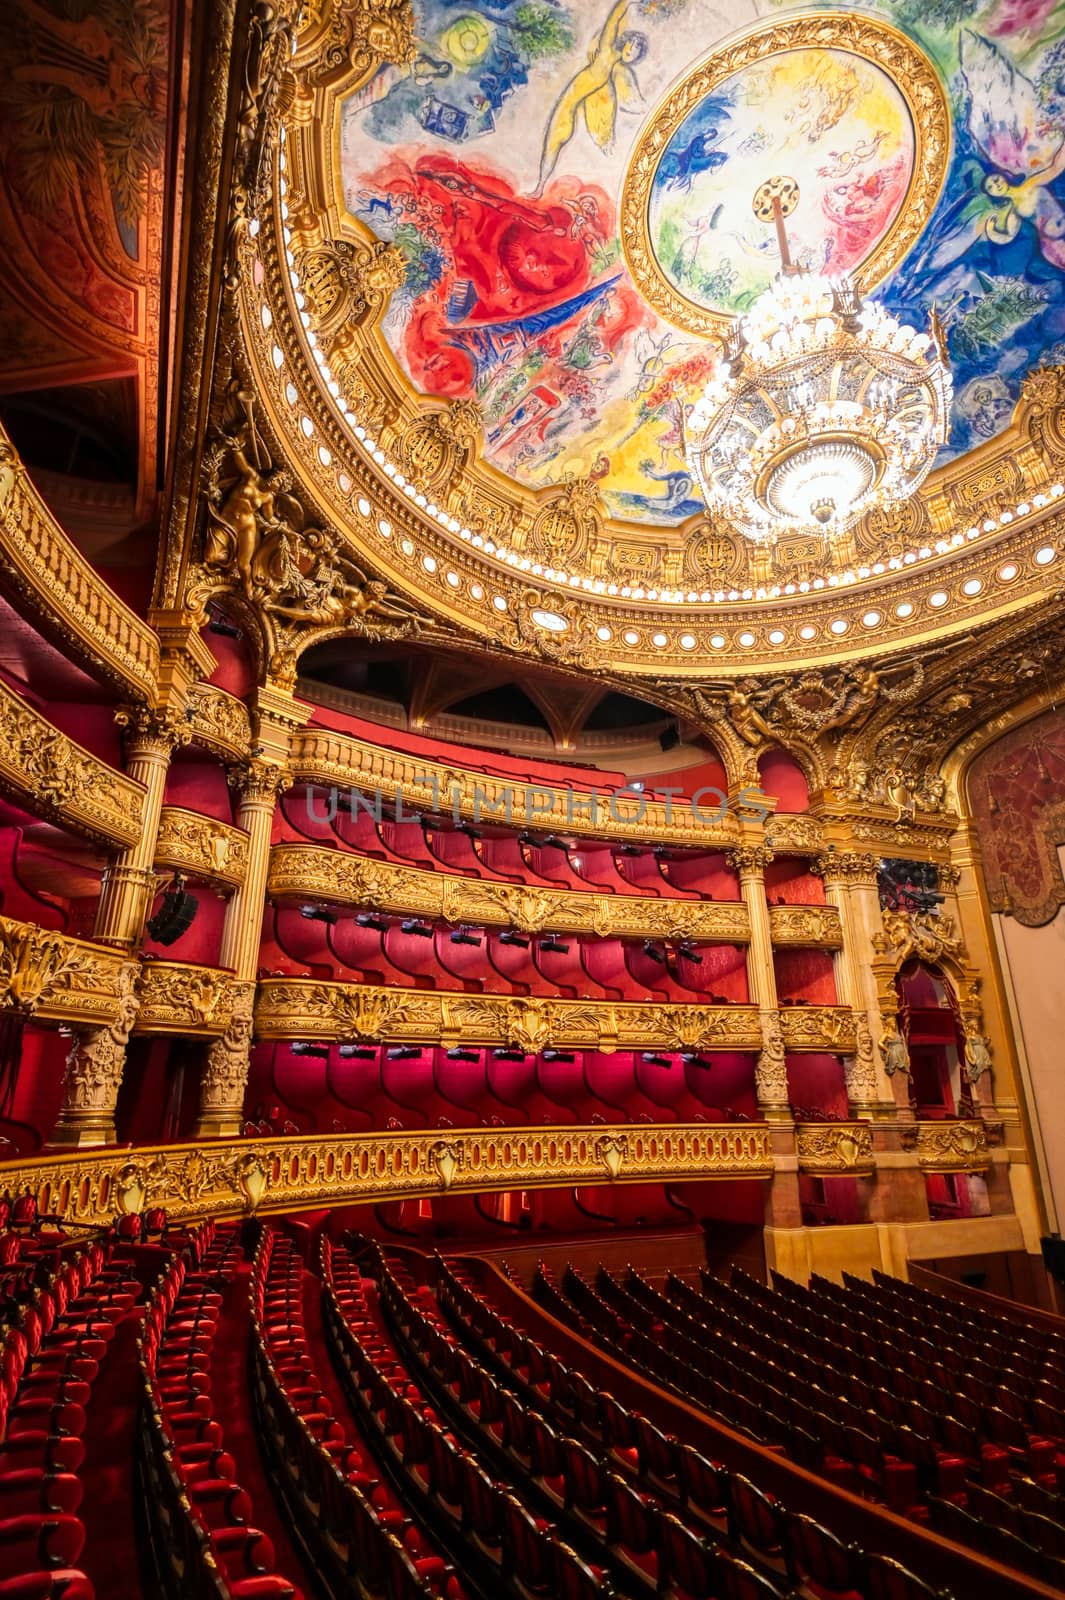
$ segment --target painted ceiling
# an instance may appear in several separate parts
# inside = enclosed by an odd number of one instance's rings
[[[921,326],[934,304],[948,331],[956,400],[948,456],[968,450],[1004,428],[1026,371],[1065,358],[1065,5],[1039,0],[894,0],[865,12],[861,42],[836,30],[788,36],[799,12],[759,0],[603,0],[415,0],[418,52],[410,67],[385,67],[344,105],[340,131],[344,199],[353,218],[404,252],[407,281],[393,298],[383,328],[403,373],[422,394],[478,401],[489,461],[532,488],[550,485],[570,474],[597,479],[609,513],[628,520],[673,524],[701,510],[682,458],[682,405],[707,373],[715,350],[707,334],[750,304],[772,278],[779,259],[776,232],[752,212],[753,191],[769,176],[794,178],[801,194],[785,240],[795,262],[832,273],[851,272],[890,309]],[[736,55],[731,42],[743,29],[759,31],[758,47]],[[949,110],[949,135],[931,139],[937,104]]]

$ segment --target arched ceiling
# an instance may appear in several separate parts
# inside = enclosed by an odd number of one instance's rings
[[[746,0],[729,7],[700,0],[608,0],[599,5],[527,0],[415,0],[413,61],[384,67],[342,101],[329,137],[337,142],[345,216],[401,251],[404,272],[381,326],[401,373],[421,394],[476,401],[484,421],[484,459],[529,487],[557,486],[569,474],[596,480],[609,515],[639,522],[678,524],[701,510],[683,461],[680,406],[707,373],[712,328],[749,305],[777,267],[776,236],[750,209],[757,184],[781,172],[798,179],[802,200],[787,228],[792,257],[810,267],[853,272],[893,310],[921,326],[935,304],[947,327],[956,393],[949,457],[993,437],[1007,424],[1026,371],[1065,352],[1065,215],[1058,194],[1065,157],[1065,44],[1057,7],[960,0],[877,4],[869,13],[808,12]]]

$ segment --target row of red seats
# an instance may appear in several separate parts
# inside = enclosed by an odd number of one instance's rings
[[[534,1408],[552,1402],[560,1415],[577,1422],[607,1451],[607,1458],[617,1472],[634,1474],[637,1491],[674,1500],[684,1516],[695,1523],[689,1531],[703,1547],[695,1528],[706,1524],[719,1536],[726,1534],[748,1559],[761,1561],[804,1593],[831,1600],[933,1600],[934,1591],[892,1559],[845,1543],[813,1519],[790,1511],[744,1476],[705,1459],[689,1445],[663,1433],[645,1417],[626,1408],[606,1392],[597,1391],[490,1306],[472,1283],[462,1280],[453,1269],[441,1263],[437,1294],[457,1328],[469,1329],[487,1355],[520,1386]],[[688,1592],[700,1596],[715,1596],[714,1581],[706,1571]],[[950,1600],[941,1592],[935,1600]]]
[[[4,1334],[0,1351],[0,1596],[13,1600],[93,1600],[94,1586],[76,1566],[86,1538],[78,1513],[84,1490],[77,1473],[86,1455],[82,1441],[93,1383],[116,1327],[136,1301],[141,1287],[107,1265],[104,1247],[96,1241],[76,1257],[56,1267],[30,1296]]]
[[[748,1002],[746,954],[741,946],[708,943],[668,945],[650,940],[655,955],[644,948],[644,941],[576,934],[527,936],[475,927],[451,931],[441,924],[313,908],[313,916],[297,905],[281,904],[268,908],[259,960],[264,970],[305,970],[308,975],[392,986],[441,989],[467,993],[483,992],[642,1002],[657,999],[686,1004],[698,999],[722,1004]]]
[[[339,1590],[357,1584],[362,1595],[397,1600],[428,1600],[433,1597],[464,1600],[464,1591],[424,1528],[408,1514],[367,1448],[352,1441],[347,1425],[333,1413],[315,1372],[304,1323],[304,1267],[293,1243],[267,1228],[261,1236],[252,1273],[253,1391],[274,1462],[288,1490],[287,1500],[301,1521],[303,1534],[316,1550],[320,1567],[329,1572]]]
[[[740,897],[737,879],[721,852],[689,851],[610,843],[610,811],[605,802],[599,806],[600,836],[564,844],[547,842],[552,836],[523,836],[513,829],[449,827],[435,819],[397,821],[384,815],[379,823],[370,809],[358,805],[355,812],[343,801],[334,809],[328,796],[299,790],[284,797],[281,808],[281,838],[346,849],[397,864],[510,883],[593,892],[676,897],[698,896],[736,902]]]
[[[240,1258],[239,1237],[234,1227],[218,1228],[197,1265],[190,1251],[173,1257],[152,1294],[140,1340],[140,1358],[146,1387],[140,1430],[141,1456],[156,1559],[180,1576],[181,1592],[230,1600],[301,1600],[298,1589],[276,1571],[274,1548],[268,1536],[253,1525],[251,1498],[237,1480],[235,1460],[224,1448],[224,1427],[212,1413],[210,1359],[223,1303],[222,1290]],[[160,1574],[164,1592],[172,1586]]]
[[[562,1523],[566,1538],[584,1544],[596,1570],[608,1569],[612,1583],[637,1586],[643,1593],[682,1596],[720,1595],[723,1600],[775,1600],[782,1590],[758,1565],[760,1558],[743,1540],[741,1529],[750,1484],[736,1485],[737,1500],[745,1501],[734,1519],[720,1496],[729,1475],[688,1448],[684,1461],[692,1493],[681,1502],[659,1494],[646,1467],[649,1421],[632,1418],[640,1443],[618,1445],[615,1426],[624,1409],[554,1357],[543,1356],[546,1375],[538,1385],[535,1360],[524,1372],[527,1394],[519,1393],[521,1365],[497,1378],[462,1346],[429,1288],[417,1288],[400,1263],[380,1267],[382,1302],[483,1459],[503,1464],[527,1501],[532,1495]],[[462,1454],[452,1445],[440,1469],[441,1494],[462,1505]],[[526,1565],[536,1559],[528,1512],[525,1521]]]
[[[437,1520],[446,1519],[464,1552],[463,1569],[484,1593],[503,1580],[509,1590],[534,1600],[557,1594],[563,1600],[609,1600],[612,1590],[603,1571],[584,1562],[553,1526],[534,1516],[506,1484],[495,1481],[472,1455],[460,1449],[453,1433],[444,1424],[377,1321],[369,1316],[360,1270],[346,1251],[323,1249],[323,1269],[329,1300],[327,1324],[351,1379],[353,1399],[364,1408],[368,1426],[378,1431],[382,1449],[391,1456],[405,1483]]]

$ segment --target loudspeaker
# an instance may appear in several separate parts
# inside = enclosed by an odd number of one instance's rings
[[[672,724],[663,730],[659,736],[660,746],[663,752],[667,752],[678,746],[681,742],[679,730],[676,724]]]
[[[192,925],[199,908],[199,900],[184,888],[183,880],[177,880],[165,893],[157,914],[147,922],[147,931],[153,940],[167,947],[177,941]]]

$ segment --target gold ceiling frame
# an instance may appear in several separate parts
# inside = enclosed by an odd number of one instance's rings
[[[654,181],[662,157],[677,130],[702,100],[743,69],[784,54],[813,49],[852,55],[880,70],[905,101],[914,138],[914,160],[905,197],[889,229],[851,274],[860,293],[883,281],[909,252],[936,205],[949,167],[951,142],[949,105],[944,85],[932,62],[912,40],[878,17],[840,12],[810,12],[755,24],[716,49],[668,90],[647,120],[635,146],[624,179],[619,210],[619,233],[624,257],[637,288],[654,310],[674,325],[706,338],[719,337],[734,319],[728,314],[708,310],[679,292],[663,274],[651,242],[649,217]]]

